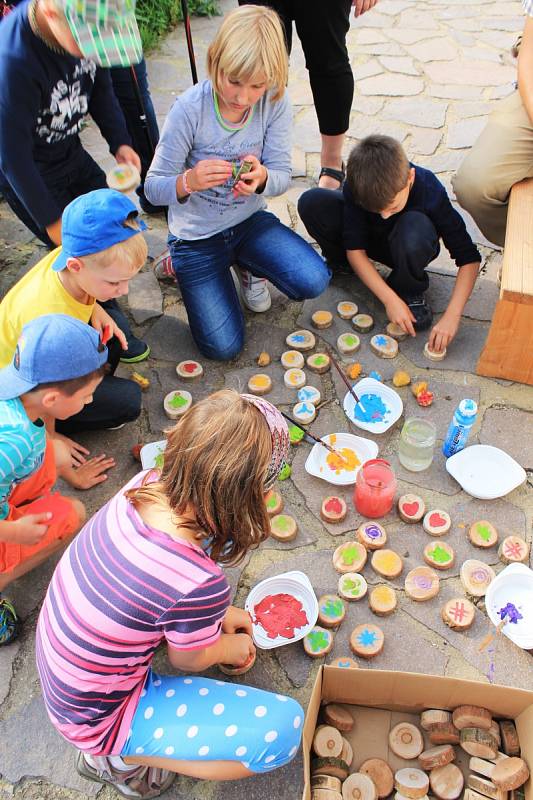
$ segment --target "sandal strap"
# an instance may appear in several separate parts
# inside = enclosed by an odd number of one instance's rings
[[[342,185],[345,179],[345,174],[344,169],[337,169],[325,166],[321,168],[319,175],[319,181],[322,176],[330,177],[338,181]]]

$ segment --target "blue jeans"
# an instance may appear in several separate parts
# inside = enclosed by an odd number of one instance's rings
[[[169,245],[173,266],[185,305],[193,338],[203,355],[211,359],[228,360],[238,355],[244,344],[244,316],[230,271],[233,263],[248,270],[256,276],[267,279],[292,300],[298,300],[316,297],[326,289],[332,273],[322,259],[304,239],[283,224],[271,212],[259,211],[237,225],[205,239],[186,241],[169,235]]]

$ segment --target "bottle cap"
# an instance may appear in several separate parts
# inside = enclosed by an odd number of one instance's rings
[[[460,414],[467,417],[471,417],[476,415],[478,410],[477,404],[474,400],[470,399],[463,399],[459,404],[458,410]]]

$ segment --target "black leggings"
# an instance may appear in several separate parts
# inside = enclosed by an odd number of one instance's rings
[[[239,5],[251,4],[271,6],[279,15],[284,27],[288,51],[290,53],[292,41],[292,22],[294,21],[304,51],[319,127],[321,134],[333,136],[345,133],[349,126],[349,119],[354,90],[354,81],[346,44],[346,35],[350,25],[349,17],[352,6],[351,0],[239,0]]]

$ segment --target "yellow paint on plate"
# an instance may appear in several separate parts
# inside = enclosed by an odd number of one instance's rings
[[[328,453],[326,460],[327,465],[338,475],[344,470],[350,472],[355,470],[361,463],[354,451],[349,448],[342,448],[340,451],[340,455],[336,453]]]

